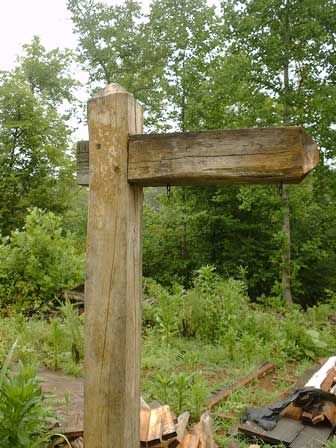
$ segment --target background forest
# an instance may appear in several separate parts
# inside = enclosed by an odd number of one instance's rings
[[[209,387],[216,386],[223,372],[230,377],[266,358],[272,359],[279,367],[278,389],[288,386],[295,375],[316,357],[333,353],[336,315],[336,70],[336,3],[332,0],[223,0],[213,7],[204,0],[152,0],[145,9],[140,1],[127,0],[117,5],[94,0],[66,0],[79,46],[76,51],[58,48],[47,50],[38,36],[25,45],[14,69],[0,72],[0,362],[9,354],[16,359],[81,376],[83,353],[83,318],[69,302],[60,302],[62,292],[83,284],[85,276],[85,252],[88,190],[76,185],[75,148],[79,127],[86,123],[86,106],[80,93],[84,87],[87,99],[107,83],[118,82],[143,103],[145,110],[145,133],[297,125],[303,126],[319,144],[321,150],[319,166],[300,185],[230,186],[219,188],[149,188],[145,190],[143,268],[143,389],[148,396],[170,402],[178,413],[190,405],[196,420]],[[0,443],[24,448],[41,445],[22,442],[7,433],[17,426],[4,419],[6,403],[2,403],[0,394]],[[219,412],[240,412],[245,404],[261,404],[271,397],[260,397],[254,392],[248,396],[235,396]],[[78,69],[87,74],[87,86],[79,84]],[[232,421],[218,424],[223,431],[216,442],[224,444],[223,432]],[[5,386],[15,388],[21,371],[18,378],[9,378]],[[35,376],[22,371],[23,379]]]
[[[335,212],[336,178],[333,164],[336,151],[335,96],[335,3],[325,0],[319,2],[284,0],[223,1],[217,9],[209,6],[205,0],[153,1],[146,13],[135,0],[116,6],[90,0],[68,0],[68,7],[72,13],[74,29],[78,36],[78,51],[55,49],[48,52],[37,37],[27,45],[14,70],[0,74],[0,194],[0,228],[3,238],[0,250],[0,299],[3,304],[32,297],[48,301],[63,288],[77,285],[84,278],[81,266],[85,244],[87,191],[75,185],[73,118],[84,119],[83,105],[75,99],[79,83],[74,76],[77,63],[89,74],[88,94],[110,82],[120,83],[143,103],[146,111],[146,132],[177,131],[284,125],[303,125],[321,146],[321,160],[317,169],[299,186],[253,186],[214,188],[173,188],[170,193],[158,189],[146,190],[144,246],[144,274],[169,287],[176,282],[189,286],[194,271],[205,265],[212,265],[223,277],[244,278],[252,301],[264,297],[281,297],[307,306],[326,300],[336,288]],[[58,257],[68,260],[67,251],[77,258],[78,268],[69,271]],[[52,246],[45,239],[50,228],[59,233],[59,245],[54,237]]]

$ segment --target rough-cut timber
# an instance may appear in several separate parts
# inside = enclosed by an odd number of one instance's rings
[[[280,127],[278,128],[260,128],[186,133],[135,135],[129,137],[128,172],[128,179],[130,183],[143,186],[156,186],[173,185],[196,186],[254,183],[277,183],[281,181],[288,183],[298,183],[317,165],[319,156],[317,145],[302,127]],[[88,185],[89,180],[88,171],[88,153],[85,153],[87,146],[85,142],[81,142],[78,147],[78,180],[81,185]]]
[[[127,180],[127,150],[129,134],[142,132],[142,110],[133,97],[118,85],[109,85],[88,103],[88,120],[90,140],[90,167],[91,171],[87,251],[87,276],[85,288],[86,319],[85,324],[85,386],[84,435],[86,448],[138,448],[140,439],[139,419],[140,407],[140,321],[142,188],[130,185]]]

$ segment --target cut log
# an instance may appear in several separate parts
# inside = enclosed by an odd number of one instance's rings
[[[148,404],[144,401],[142,397],[141,396],[140,405],[140,440],[141,444],[146,444],[148,439],[148,434],[150,421],[151,413],[151,409]]]
[[[234,384],[230,386],[226,386],[221,389],[217,392],[209,397],[207,403],[208,407],[211,408],[216,405],[220,402],[227,399],[229,396],[242,387],[250,383],[254,380],[260,378],[269,373],[275,369],[275,365],[269,362],[267,362],[262,364],[259,368],[252,372],[248,375],[240,379]]]
[[[163,408],[160,404],[160,403],[155,402],[157,403],[151,403],[151,409],[149,427],[147,438],[147,442],[151,444],[155,444],[160,442],[162,437],[162,426]]]
[[[163,440],[167,440],[173,438],[175,438],[177,434],[176,429],[171,411],[169,406],[165,405],[162,410],[162,438]]]
[[[183,439],[179,446],[179,448],[198,448],[199,440],[199,435],[197,434],[186,434]]]
[[[278,183],[282,181],[288,183],[298,183],[317,165],[319,157],[318,147],[309,135],[300,127],[281,127],[277,128],[261,128],[184,133],[136,135],[130,136],[129,141],[128,166],[128,182],[141,186],[160,186],[171,185],[198,186],[255,183]],[[89,155],[87,142],[79,142],[77,148],[77,180],[80,185],[89,185]]]
[[[212,429],[211,413],[208,411],[201,415],[201,417],[200,422],[204,439],[205,444],[204,445],[205,448],[214,448],[213,434]]]
[[[189,420],[190,416],[189,412],[183,412],[178,418],[178,422],[176,426],[177,438],[178,441],[181,442],[183,440],[186,430]]]

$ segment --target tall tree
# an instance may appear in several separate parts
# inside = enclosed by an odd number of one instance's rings
[[[234,54],[245,54],[249,59],[252,76],[259,90],[265,92],[278,103],[279,107],[273,111],[279,114],[277,121],[286,125],[299,124],[307,126],[326,149],[326,154],[330,153],[330,146],[325,146],[333,133],[330,111],[333,107],[328,97],[335,88],[331,67],[335,56],[335,3],[328,0],[316,3],[311,0],[298,1],[292,0],[246,0],[238,3],[228,0],[222,2],[226,27],[225,37],[231,40],[230,51]],[[286,185],[281,185],[283,221],[282,268],[282,288],[284,300],[292,303],[291,284],[291,265],[290,212]],[[316,110],[316,100],[321,96],[321,92],[328,93],[325,105],[319,104],[319,110]]]
[[[155,38],[156,48],[161,48],[165,57],[165,65],[163,75],[160,81],[160,89],[162,93],[163,106],[167,108],[162,118],[166,124],[172,126],[181,131],[194,129],[202,108],[202,96],[204,85],[208,84],[209,68],[219,48],[218,33],[218,20],[214,7],[210,7],[205,0],[154,0],[151,4],[148,26]]]
[[[80,61],[89,75],[90,88],[94,89],[103,84],[115,82],[120,84],[139,99],[153,115],[160,109],[161,97],[159,85],[164,65],[164,54],[155,41],[153,31],[147,27],[146,19],[138,1],[132,0],[126,0],[120,5],[109,5],[102,1],[86,0],[68,0],[67,4],[72,16],[75,31],[78,36],[78,52]],[[153,118],[149,117],[149,122],[153,124]]]
[[[73,163],[67,152],[70,148],[70,128],[66,122],[66,117],[58,112],[58,106],[65,100],[71,100],[71,90],[75,83],[68,73],[68,55],[56,50],[47,53],[37,37],[31,44],[24,47],[24,55],[19,59],[17,67],[13,70],[2,74],[0,82],[0,193],[2,198],[0,210],[0,229],[3,234],[8,234],[12,229],[20,226],[23,222],[27,208],[35,206],[56,211],[62,211],[68,205],[69,191],[73,184]]]

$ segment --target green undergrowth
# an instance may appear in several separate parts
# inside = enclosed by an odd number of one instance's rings
[[[239,436],[230,436],[229,431],[238,421],[245,408],[249,406],[261,406],[274,401],[281,392],[294,383],[303,371],[314,364],[316,358],[334,354],[336,302],[331,295],[329,302],[304,310],[296,306],[286,307],[277,299],[264,299],[257,303],[251,303],[248,297],[246,287],[242,280],[224,279],[218,276],[210,266],[196,272],[193,288],[186,290],[177,285],[168,290],[150,280],[146,280],[144,286],[142,362],[142,393],[146,400],[150,401],[155,399],[170,405],[177,415],[187,409],[196,421],[206,406],[206,399],[211,392],[222,386],[233,384],[238,378],[250,372],[267,359],[276,365],[275,371],[264,379],[256,381],[232,394],[228,400],[213,409],[217,441],[219,445],[225,447],[232,438],[239,440]],[[27,364],[62,371],[74,375],[83,375],[83,316],[79,316],[74,306],[65,302],[54,316],[47,319],[27,318],[19,314],[0,318],[0,361],[4,360],[15,340],[19,340],[12,359]],[[242,448],[246,441],[240,440]]]

